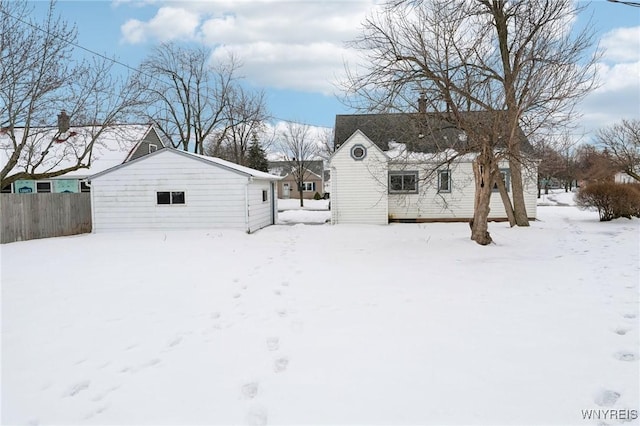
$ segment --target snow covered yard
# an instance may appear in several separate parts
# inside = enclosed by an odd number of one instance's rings
[[[489,225],[496,244],[483,248],[470,241],[467,224],[395,224],[387,226],[273,226],[250,235],[234,231],[87,235],[2,245],[2,424],[156,424],[492,424],[580,425],[617,424],[620,420],[583,420],[583,410],[639,410],[639,295],[640,220],[599,223],[597,213],[552,206],[538,208],[540,220],[527,229],[509,229],[505,223]]]

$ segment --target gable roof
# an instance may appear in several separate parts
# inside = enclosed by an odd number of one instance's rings
[[[334,146],[336,150],[349,139],[356,130],[362,131],[374,144],[384,151],[390,150],[390,142],[403,143],[409,151],[424,153],[434,153],[449,149],[460,151],[469,150],[472,146],[465,132],[450,121],[446,120],[443,114],[431,113],[387,113],[383,114],[368,114],[336,115],[334,138]],[[462,116],[469,121],[470,125],[479,126],[491,125],[492,116],[488,113],[480,112],[466,112]],[[522,130],[518,128],[521,147],[524,152],[532,152],[533,150]]]
[[[281,177],[236,164],[231,162],[214,157],[210,157],[168,147],[165,147],[147,155],[125,163],[120,164],[90,176],[88,180],[92,180],[133,164],[146,160],[160,154],[168,152],[174,154],[184,156],[188,158],[222,168],[249,177],[268,180],[280,180]]]
[[[270,173],[279,175],[284,176],[290,174],[295,164],[294,162],[288,161],[269,161],[268,166]],[[324,160],[310,160],[304,162],[308,171],[320,177],[322,176],[324,168]]]
[[[66,173],[58,178],[84,178],[122,163],[148,138],[157,137],[161,144],[162,142],[153,125],[121,124],[105,127],[94,143],[89,168],[83,168]],[[52,144],[48,149],[45,160],[35,169],[36,173],[51,172],[73,166],[77,163],[76,150],[83,149],[102,128],[98,126],[75,126],[69,129],[68,138],[62,142]],[[34,152],[37,157],[48,147],[50,142],[58,133],[58,128],[31,128],[28,144],[34,148]],[[0,132],[0,164],[7,164],[13,151],[12,143],[8,134]],[[10,173],[23,170],[28,161],[27,156],[28,150],[24,149],[20,159]],[[14,133],[17,139],[22,139],[24,128],[15,128]]]

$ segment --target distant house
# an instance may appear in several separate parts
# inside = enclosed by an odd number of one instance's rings
[[[305,162],[306,168],[302,188],[299,188],[293,174],[291,172],[293,165],[291,162],[283,161],[277,161],[269,162],[269,173],[283,177],[278,183],[278,193],[281,199],[300,199],[300,190],[302,190],[303,199],[313,199],[317,192],[320,197],[324,197],[325,191],[324,168],[324,163],[321,159]]]
[[[630,183],[638,183],[638,181],[631,176],[625,172],[619,172],[614,175],[614,182],[617,183],[621,183],[625,184]]]
[[[466,134],[460,130],[429,116],[418,117],[414,114],[370,114],[366,115],[337,115],[335,129],[335,151],[330,160],[331,178],[332,224],[351,223],[384,224],[394,221],[426,222],[431,221],[467,221],[473,218],[475,187],[472,165],[474,154],[463,155],[448,163],[442,162],[443,151],[466,145]],[[531,219],[536,218],[537,172],[533,170],[523,175],[526,210]],[[491,201],[490,220],[504,220],[507,216],[496,186]],[[503,181],[510,192],[510,171],[507,162],[500,164]],[[522,144],[529,146],[526,137]]]
[[[89,167],[72,171],[60,176],[39,180],[19,180],[2,188],[2,193],[35,193],[90,192],[91,188],[86,182],[87,177],[119,164],[136,159],[166,147],[153,125],[114,125],[104,128],[93,126],[85,126],[71,127],[49,150],[43,162],[36,168],[35,173],[52,172],[72,166],[76,163],[75,150],[78,146],[83,146],[90,141],[97,132],[101,131],[94,144]],[[29,143],[33,146],[38,156],[58,133],[56,128],[31,129],[32,139]],[[5,165],[13,151],[12,144],[7,134],[0,131],[0,159]],[[19,163],[12,171],[22,170],[27,161],[28,150],[25,149]],[[23,130],[15,129],[16,137],[21,137]]]
[[[223,228],[239,229],[250,233],[277,222],[277,183],[280,177],[219,159],[168,148],[164,148],[145,156],[132,160],[90,176],[94,232],[138,230],[173,230]]]

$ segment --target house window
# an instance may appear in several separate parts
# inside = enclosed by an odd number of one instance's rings
[[[303,182],[302,187],[302,191],[315,191],[316,189],[316,187],[315,182]]]
[[[88,184],[87,182],[81,181],[80,184],[80,191],[83,192],[91,192],[91,188]]]
[[[149,153],[153,153],[153,152],[157,151],[157,145],[155,144],[149,144],[148,148],[149,152]]]
[[[264,202],[268,201],[268,191],[266,190],[262,190],[262,201]]]
[[[181,204],[185,204],[185,195],[184,191],[170,192],[157,192],[157,205],[168,205]]]
[[[36,189],[37,193],[50,193],[51,191],[51,182],[36,182]]]
[[[411,171],[407,172],[403,171],[397,171],[395,172],[389,172],[389,193],[417,193],[418,191],[417,180],[418,182],[418,171]]]
[[[438,193],[451,193],[451,175],[450,170],[438,170]]]
[[[12,183],[1,188],[1,193],[12,193]]]
[[[352,147],[350,152],[353,159],[359,161],[359,160],[363,160],[366,156],[366,149],[363,145],[357,144]]]
[[[500,169],[500,176],[505,184],[505,185],[507,192],[510,192],[510,170],[508,169]],[[499,192],[499,190],[497,184],[498,183],[494,183],[492,191],[495,192]]]

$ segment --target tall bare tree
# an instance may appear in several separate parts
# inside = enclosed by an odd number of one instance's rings
[[[622,121],[611,126],[599,130],[596,136],[596,143],[607,150],[613,162],[619,169],[640,182],[640,119],[623,119]]]
[[[205,145],[205,154],[223,158],[241,165],[247,165],[248,151],[254,137],[262,136],[265,131],[265,123],[268,117],[264,91],[253,91],[237,85],[229,90],[228,102],[224,112],[224,127],[218,129]]]
[[[303,194],[303,183],[311,177],[310,164],[311,161],[317,161],[320,149],[317,141],[311,136],[311,129],[309,125],[292,122],[286,122],[283,129],[279,132],[277,142],[280,151],[284,161],[288,163],[288,167],[293,178],[296,183],[299,194],[300,207],[304,207]]]
[[[113,62],[106,59],[78,60],[73,45],[77,37],[77,30],[55,14],[55,2],[50,3],[46,15],[42,21],[33,20],[33,6],[25,1],[0,0],[0,111],[0,148],[4,157],[1,164],[0,177],[2,188],[20,179],[44,179],[62,175],[71,171],[89,167],[95,142],[106,128],[127,118],[143,101],[140,87],[136,81],[114,78],[112,72]],[[67,126],[91,124],[91,130],[71,137]],[[65,126],[61,128],[56,127],[56,118],[62,109],[66,112],[60,116]]]
[[[351,106],[361,110],[374,111],[407,110],[413,107],[416,92],[423,92],[427,107],[467,133],[470,141],[467,150],[479,153],[474,164],[477,179],[476,203],[471,238],[481,244],[491,243],[486,224],[491,191],[485,191],[485,185],[499,177],[498,165],[501,158],[510,162],[514,203],[505,202],[506,211],[513,210],[516,225],[528,225],[522,186],[522,166],[527,158],[521,151],[522,127],[528,135],[544,127],[553,127],[570,123],[577,103],[594,87],[595,58],[588,55],[594,38],[588,29],[577,33],[571,32],[570,21],[580,10],[572,0],[540,0],[508,2],[504,0],[401,0],[389,3],[386,8],[364,20],[362,35],[351,43],[360,51],[365,61],[361,68],[348,70],[346,89]],[[482,126],[467,111],[484,112],[488,114]]]
[[[225,61],[211,63],[211,50],[203,47],[192,48],[183,46],[171,42],[162,44],[153,49],[141,67],[150,98],[150,105],[146,113],[149,120],[154,122],[167,139],[172,141],[174,147],[202,154],[206,141],[219,131],[226,129],[226,111],[229,106],[229,100],[237,81],[237,71],[240,65],[231,54]]]

